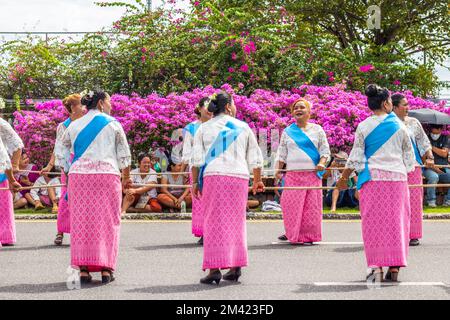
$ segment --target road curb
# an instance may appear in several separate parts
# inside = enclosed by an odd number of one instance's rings
[[[127,214],[122,217],[122,220],[191,220],[191,214],[187,213],[183,214],[179,213],[149,213],[147,214]],[[56,214],[22,214],[14,216],[16,220],[56,220],[57,216]],[[274,213],[251,213],[247,213],[247,220],[282,220],[282,214],[280,213],[272,214]],[[360,220],[361,218],[359,213],[352,214],[332,214],[326,213],[322,216],[324,220]],[[428,214],[424,216],[424,220],[450,220],[450,214]]]

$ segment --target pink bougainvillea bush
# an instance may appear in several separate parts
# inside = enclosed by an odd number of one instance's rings
[[[127,96],[115,94],[111,99],[113,108],[112,115],[118,119],[124,128],[134,155],[159,147],[168,148],[172,144],[171,139],[173,131],[196,119],[193,110],[201,98],[222,90],[232,93],[238,110],[237,117],[249,124],[251,128],[258,130],[265,129],[270,133],[273,129],[283,130],[292,120],[289,109],[290,104],[298,98],[303,97],[312,102],[312,121],[322,125],[328,136],[330,146],[348,151],[353,143],[354,133],[358,124],[369,116],[370,112],[367,107],[366,98],[362,93],[353,91],[346,91],[344,85],[328,86],[313,86],[305,85],[291,90],[278,93],[266,90],[256,90],[248,97],[235,94],[233,89],[230,85],[226,84],[219,89],[209,87],[179,94],[171,94],[165,97],[153,94],[143,98],[137,95]],[[54,100],[43,103],[36,104],[33,111],[15,112],[15,128],[24,141],[27,150],[32,160],[39,165],[43,165],[47,163],[53,148],[57,124],[65,120],[68,116],[60,100]],[[450,110],[445,108],[445,103],[437,104],[414,96],[409,92],[402,92],[409,100],[411,109],[429,108],[439,110],[450,114]]]

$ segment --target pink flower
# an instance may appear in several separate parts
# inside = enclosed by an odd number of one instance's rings
[[[142,49],[141,47],[141,52],[143,53],[147,53],[148,49],[147,51],[147,48],[143,47]]]
[[[232,54],[232,60],[237,60],[237,55],[234,51]]]
[[[256,47],[254,42],[250,41],[247,45],[245,45],[243,49],[245,53],[245,54],[250,55],[252,53],[256,52]]]
[[[108,55],[109,54],[105,51],[103,51],[100,53],[103,58],[106,58]]]
[[[373,65],[369,64],[368,65],[360,66],[359,70],[364,73],[365,73],[375,70],[375,67]]]
[[[393,83],[394,85],[399,86],[401,83],[401,81],[399,80],[395,80]]]
[[[249,71],[249,66],[246,64],[245,64],[241,66],[240,69],[241,72],[246,73]]]
[[[235,69],[231,67],[228,69],[229,74],[230,73],[234,73],[235,71]]]

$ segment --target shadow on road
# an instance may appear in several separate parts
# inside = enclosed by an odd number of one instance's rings
[[[299,247],[298,245],[282,244],[284,245],[276,244],[264,244],[262,245],[252,245],[248,246],[248,250],[291,250],[295,249]]]
[[[159,245],[140,247],[135,248],[136,250],[143,251],[165,250],[176,249],[183,249],[198,248],[202,248],[201,246],[195,243],[186,243],[182,244],[177,244]]]
[[[18,246],[10,247],[2,247],[0,250],[0,254],[1,252],[16,251],[32,251],[51,250],[57,250],[66,249],[70,248],[70,245],[64,245],[60,246],[52,245],[45,245],[47,246],[43,246],[23,247]]]
[[[164,286],[156,286],[141,288],[134,289],[125,291],[128,293],[138,293],[161,294],[186,293],[200,292],[214,290],[231,286],[241,285],[239,283],[231,282],[221,282],[219,286],[215,285],[193,284],[180,285]]]
[[[358,281],[354,283],[359,283],[362,285],[354,285],[344,286],[336,285],[322,286],[318,286],[311,284],[303,284],[299,285],[299,289],[292,292],[295,293],[301,294],[314,293],[339,293],[364,291],[371,290],[367,287],[367,283],[364,281]]]
[[[19,284],[11,286],[0,287],[0,293],[9,293],[30,294],[40,294],[62,292],[67,292],[68,290],[65,282],[60,282],[58,283],[36,284]]]
[[[361,245],[361,247],[346,247],[336,248],[332,251],[339,253],[355,253],[364,251],[364,249]]]

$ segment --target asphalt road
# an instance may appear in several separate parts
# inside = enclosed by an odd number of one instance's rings
[[[212,299],[216,300],[233,299],[450,299],[450,221],[425,221],[425,238],[421,246],[411,249],[408,268],[401,271],[401,285],[376,287],[367,286],[365,280],[366,268],[359,222],[324,222],[324,243],[312,247],[294,246],[276,243],[277,237],[282,231],[282,222],[248,222],[248,237],[250,266],[245,269],[239,284],[222,283],[218,286],[199,285],[199,280],[204,274],[201,269],[202,248],[195,244],[196,240],[190,236],[190,222],[123,222],[122,234],[116,282],[106,286],[96,283],[80,290],[68,290],[66,284],[70,250],[68,246],[54,247],[52,243],[55,233],[55,222],[17,222],[19,244],[11,248],[0,248],[0,299]]]

